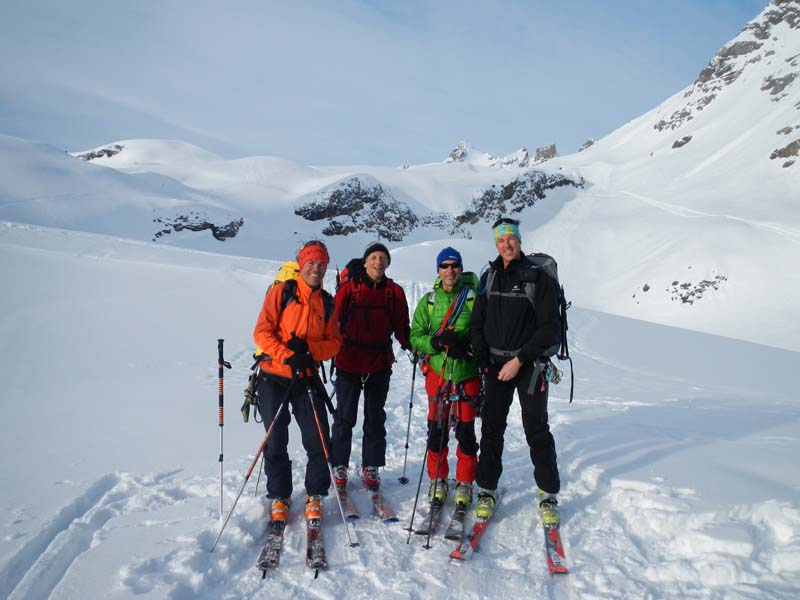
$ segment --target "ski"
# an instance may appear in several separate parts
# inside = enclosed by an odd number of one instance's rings
[[[378,490],[373,491],[368,489],[373,505],[374,511],[381,520],[386,523],[395,522],[399,520],[396,514],[386,500],[382,493]]]
[[[427,535],[430,533],[435,534],[440,520],[442,510],[444,503],[438,500],[431,501],[428,515],[423,518],[422,525],[415,530],[415,533],[419,535]]]
[[[465,560],[469,559],[478,546],[479,542],[493,517],[483,519],[478,519],[473,525],[471,530],[463,539],[457,548],[450,553],[450,558],[454,559]],[[492,515],[496,514],[497,507],[505,493],[506,489],[502,488],[498,493],[495,504],[495,511]]]
[[[321,519],[309,519],[307,522],[307,546],[306,563],[307,567],[315,570],[315,578],[319,575],[319,570],[327,568],[327,561],[322,534],[321,525]]]
[[[350,521],[356,520],[361,517],[347,492],[346,486],[336,486],[336,491],[339,497],[346,519]]]
[[[279,561],[286,521],[271,520],[268,525],[267,539],[261,551],[256,564],[257,568],[262,570],[262,578],[265,578],[268,572],[277,568]]]
[[[545,546],[548,564],[548,569],[551,574],[568,574],[568,569],[564,564],[565,556],[560,534],[560,529],[559,524],[543,524],[545,539]]]
[[[465,504],[457,504],[453,512],[444,537],[449,540],[460,541],[464,538],[465,523],[468,506]]]

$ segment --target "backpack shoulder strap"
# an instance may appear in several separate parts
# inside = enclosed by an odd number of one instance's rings
[[[281,300],[281,310],[285,309],[288,304],[297,299],[297,281],[294,279],[290,279],[283,282],[284,286],[282,291]]]
[[[321,291],[324,310],[324,315],[325,323],[327,324],[335,308],[335,304],[333,296],[326,290],[322,289]]]

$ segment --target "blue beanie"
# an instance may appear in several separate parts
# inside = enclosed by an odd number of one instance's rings
[[[453,248],[448,246],[441,251],[437,256],[436,265],[438,270],[438,265],[448,260],[456,262],[461,266],[463,264],[461,255],[458,251]]]

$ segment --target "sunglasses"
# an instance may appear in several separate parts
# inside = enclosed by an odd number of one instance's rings
[[[461,269],[461,264],[459,263],[454,262],[452,263],[442,263],[438,264],[438,268],[442,270],[453,269],[453,270],[457,269]]]

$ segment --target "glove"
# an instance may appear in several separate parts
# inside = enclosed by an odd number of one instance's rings
[[[462,359],[468,357],[468,346],[466,342],[462,341],[454,331],[450,329],[445,329],[440,335],[432,337],[431,344],[436,350],[441,351],[447,350],[448,357],[455,359]]]
[[[458,360],[464,359],[469,356],[469,351],[468,347],[466,343],[460,340],[455,343],[447,346],[448,353],[448,357]]]
[[[289,365],[294,373],[300,372],[304,374],[307,369],[315,369],[316,365],[312,356],[307,352],[301,353],[297,352],[289,356],[284,362]]]
[[[431,341],[431,346],[436,350],[443,353],[445,346],[451,345],[457,338],[457,336],[453,330],[445,329],[441,334],[432,336]]]
[[[286,343],[288,349],[295,353],[303,354],[308,352],[309,350],[308,344],[306,340],[293,335],[290,340]]]

